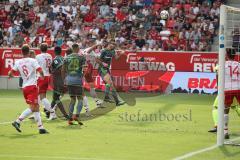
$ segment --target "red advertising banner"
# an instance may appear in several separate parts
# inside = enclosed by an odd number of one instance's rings
[[[136,52],[126,52],[126,54],[117,61],[113,61],[112,69],[122,70],[137,71],[165,71],[186,72],[213,72],[218,60],[218,54],[216,53],[192,52]]]
[[[126,51],[125,55],[124,55],[117,60],[113,60],[112,66],[112,70],[133,71],[131,72],[138,71],[159,71],[163,72],[167,71],[180,72],[213,72],[213,70],[216,65],[218,57],[217,53],[192,52],[130,52]],[[5,49],[0,49],[0,76],[7,76],[7,73],[14,64],[15,60],[22,58],[21,49]],[[53,50],[48,50],[49,54],[53,55]],[[36,54],[39,54],[40,51],[37,49],[35,49]],[[95,68],[97,68],[97,64],[94,64]],[[139,74],[140,72],[136,73]]]
[[[182,79],[182,77],[189,75],[192,71],[193,75],[188,78],[201,78],[198,72],[207,73],[209,74],[204,74],[203,78],[208,79],[216,76],[212,73],[216,65],[218,56],[217,53],[188,52],[130,52],[126,51],[125,55],[121,56],[118,60],[113,59],[112,65],[111,72],[116,88],[120,91],[140,90],[147,91],[152,91],[165,92],[170,90],[173,91],[179,86],[181,79],[184,81],[181,84],[181,88],[185,88],[186,91],[188,87],[189,88],[187,79]],[[22,58],[21,51],[20,49],[0,49],[0,76],[7,76],[8,72],[13,65],[16,60]],[[95,82],[95,87],[98,89],[104,89],[105,85],[102,80],[98,75],[97,70],[94,70]],[[201,88],[201,83],[199,82],[200,87],[198,87],[207,93],[213,93],[215,90],[215,86],[209,91],[209,87],[204,86]],[[97,69],[98,65],[93,61],[94,68]],[[39,50],[35,50],[36,54],[40,54]],[[53,50],[49,50],[48,53],[53,54]],[[85,88],[89,88],[88,84],[85,84]],[[198,84],[197,82],[194,84]]]
[[[5,48],[1,48],[0,51],[0,76],[7,76],[8,71],[13,67],[14,63],[17,59],[21,59],[23,57],[21,53],[21,49],[17,49]],[[38,49],[33,49],[37,55],[38,54],[40,53],[40,50]],[[53,50],[48,50],[48,53],[52,55],[53,57]]]

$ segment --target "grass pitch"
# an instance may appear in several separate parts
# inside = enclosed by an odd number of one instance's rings
[[[85,160],[164,160],[173,159],[184,154],[211,146],[216,143],[216,135],[208,133],[207,130],[211,128],[213,124],[211,116],[211,106],[215,96],[205,95],[193,95],[181,94],[161,95],[141,93],[130,93],[120,95],[129,103],[121,107],[116,108],[109,104],[106,104],[108,108],[95,110],[93,100],[89,97],[93,117],[87,118],[82,114],[83,126],[68,126],[66,121],[61,120],[49,121],[43,119],[45,128],[51,133],[47,135],[39,135],[36,124],[29,120],[22,123],[21,127],[23,132],[18,134],[10,124],[26,107],[21,91],[14,91],[0,90],[0,160],[16,160],[39,159],[50,160],[54,159]],[[240,159],[240,147],[225,146],[193,156],[187,159],[201,160],[203,159],[214,160],[228,159],[235,160]],[[231,138],[240,137],[239,117],[232,111],[230,115],[230,123],[229,127],[231,135]],[[51,100],[51,92],[47,97]],[[68,99],[66,94],[65,98]]]

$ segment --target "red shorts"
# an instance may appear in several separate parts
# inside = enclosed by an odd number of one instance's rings
[[[22,89],[25,100],[27,104],[38,104],[38,90],[37,86],[33,85],[31,86],[27,86]]]
[[[43,77],[45,78],[39,78],[38,81],[39,94],[44,93],[46,93],[48,88],[49,82],[50,77],[48,76]]]
[[[225,106],[229,107],[229,105],[230,107],[233,102],[234,97],[236,97],[236,98],[239,104],[240,102],[240,90],[235,90],[237,91],[225,91]]]
[[[86,73],[85,72],[84,77],[87,83],[91,83],[95,81],[94,80],[92,74],[93,73]]]
[[[91,83],[94,82],[93,75],[92,77],[93,67],[91,63],[88,63],[87,67],[85,68],[85,72],[84,77],[87,83]]]

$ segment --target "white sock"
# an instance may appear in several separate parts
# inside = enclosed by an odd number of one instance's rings
[[[45,109],[50,112],[53,113],[54,111],[51,107],[51,105],[47,98],[43,98],[41,101]]]
[[[90,88],[90,94],[94,99],[97,98],[97,94],[96,93],[95,88]]]
[[[87,96],[84,96],[83,99],[83,105],[86,111],[89,111],[89,106]]]
[[[38,128],[39,129],[43,129],[43,126],[40,114],[40,112],[36,112],[32,113],[34,114],[35,121],[37,122]]]
[[[39,95],[38,98],[38,104],[41,104],[41,100]]]
[[[224,114],[224,134],[227,134],[228,132],[228,127],[229,115],[228,114]]]
[[[30,108],[27,108],[27,109],[22,112],[22,113],[16,121],[18,123],[20,123],[27,117],[31,114],[32,114],[32,112]]]

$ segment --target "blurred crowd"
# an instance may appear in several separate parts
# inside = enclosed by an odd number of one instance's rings
[[[0,7],[0,47],[20,47],[26,43],[33,47],[37,47],[43,42],[47,43],[49,47],[60,46],[64,49],[70,47],[74,42],[79,43],[82,48],[88,43],[95,41],[98,42],[110,40],[114,40],[119,47],[123,49],[149,51],[211,51],[211,46],[215,38],[218,34],[219,23],[220,5],[225,2],[221,0],[6,0],[2,0]],[[164,10],[168,12],[167,20],[161,17],[161,12]]]

